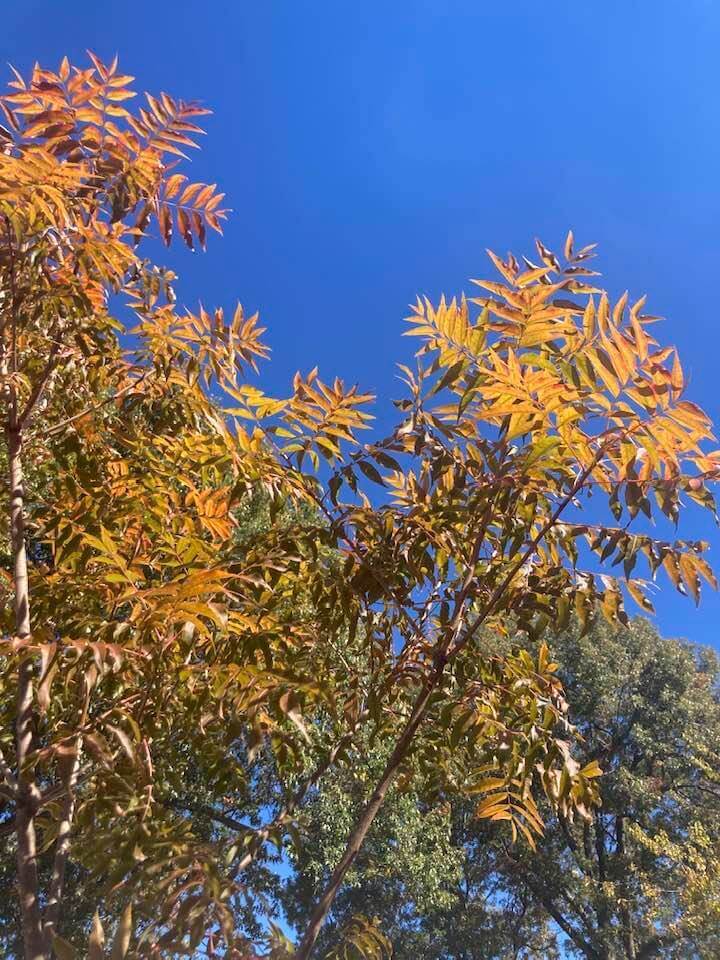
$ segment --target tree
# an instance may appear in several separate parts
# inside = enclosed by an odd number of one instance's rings
[[[543,909],[520,891],[504,885],[496,869],[496,827],[485,828],[473,815],[478,802],[436,796],[430,783],[426,794],[421,777],[415,776],[413,789],[392,793],[370,830],[367,839],[335,902],[317,945],[320,955],[339,948],[354,917],[361,915],[372,918],[389,942],[394,959],[449,957],[479,960],[556,956],[556,937],[549,928]],[[301,839],[281,901],[290,923],[300,926],[342,852],[348,828],[366,800],[369,787],[387,759],[387,751],[376,748],[366,752],[366,760],[335,771],[305,803],[300,820]]]
[[[253,490],[264,489],[276,508],[285,495],[303,499],[302,476],[294,479],[252,434],[226,420],[210,390],[235,400],[252,415],[258,403],[274,407],[239,379],[266,352],[256,317],[205,311],[177,313],[172,272],[141,259],[139,249],[154,224],[167,244],[175,229],[190,247],[220,225],[222,196],[212,184],[192,183],[172,168],[199,130],[195,122],[206,110],[162,95],[133,115],[124,107],[131,79],[92,56],[90,68],[35,69],[27,84],[19,75],[1,103],[7,122],[0,159],[0,368],[10,500],[7,513],[8,575],[4,589],[15,610],[3,619],[2,707],[4,719],[1,767],[6,833],[13,833],[24,956],[35,959],[71,949],[57,934],[68,867],[90,877],[104,901],[114,893],[120,915],[116,953],[126,951],[132,899],[137,912],[138,951],[190,949],[235,937],[227,901],[237,889],[235,854],[223,868],[206,833],[164,802],[175,778],[196,767],[216,790],[251,751],[270,749],[279,765],[290,763],[302,731],[297,706],[333,692],[310,678],[312,637],[301,617],[287,618],[307,563],[292,532],[275,531],[262,551],[236,549],[236,516]],[[334,419],[307,430],[294,413],[285,418],[299,443],[312,443]],[[367,398],[350,396],[343,410],[343,429],[363,423],[355,408]],[[25,496],[23,472],[29,473],[31,500]],[[51,857],[47,874],[39,872],[43,855]],[[234,790],[253,794],[247,778]]]
[[[647,621],[635,618],[627,627],[611,627],[597,615],[586,634],[576,622],[549,640],[571,706],[571,718],[584,737],[575,755],[580,765],[598,761],[605,772],[599,783],[602,801],[590,821],[573,825],[544,808],[545,828],[536,848],[509,844],[491,825],[475,816],[476,801],[455,797],[428,809],[421,793],[398,795],[388,803],[337,902],[322,942],[332,946],[355,911],[379,917],[397,957],[514,960],[568,955],[590,960],[637,960],[641,958],[704,958],[716,955],[720,936],[716,866],[720,840],[718,786],[720,779],[720,665],[714,652],[682,641],[663,639]],[[304,905],[331,870],[351,812],[359,803],[353,796],[371,771],[362,766],[339,773],[308,806],[309,821],[303,825],[304,855],[289,885],[291,919],[302,918]],[[527,641],[517,634],[504,640],[486,634],[482,640],[488,652]]]
[[[614,304],[587,282],[590,247],[576,252],[568,235],[563,262],[538,242],[541,265],[492,258],[505,283],[483,282],[477,317],[467,301],[417,302],[410,333],[423,338],[416,371],[403,367],[410,396],[398,402],[402,420],[386,439],[360,443],[369,395],[298,373],[288,398],[270,398],[249,379],[267,352],[256,315],[178,311],[171,272],[141,258],[139,251],[153,229],[168,244],[174,229],[190,247],[220,225],[222,194],[173,170],[196,134],[201,108],[160,95],[132,115],[130,79],[93,57],[88,69],[35,70],[0,101],[7,120],[0,164],[0,363],[9,480],[7,592],[15,611],[3,624],[3,708],[2,777],[15,848],[24,952],[32,960],[71,950],[58,933],[67,864],[82,869],[116,918],[115,954],[146,956],[223,952],[234,957],[262,945],[266,926],[262,896],[236,911],[272,841],[288,843],[303,802],[331,770],[351,762],[364,743],[382,743],[387,758],[303,934],[297,955],[307,957],[376,817],[392,790],[411,789],[414,776],[433,783],[435,795],[485,796],[479,812],[532,842],[542,828],[537,791],[565,818],[590,817],[600,768],[573,760],[565,697],[546,648],[479,655],[481,630],[501,631],[511,616],[532,637],[575,610],[584,619],[598,602],[610,622],[623,618],[623,589],[647,609],[646,583],[631,576],[639,559],[697,598],[701,576],[714,582],[700,543],[662,541],[629,526],[642,514],[679,519],[681,495],[713,508],[706,482],[717,475],[718,455],[702,451],[711,423],[686,397],[677,353],[654,342],[642,302]],[[248,543],[233,533],[244,508],[260,491],[276,511],[307,509],[308,522],[273,525]],[[579,515],[585,496],[600,491],[622,526],[590,525]],[[207,783],[212,802],[190,811],[179,777]],[[348,930],[349,943],[380,943],[357,917]],[[38,871],[40,850],[53,860],[47,884]],[[92,951],[101,953],[102,921],[95,915]],[[596,569],[621,561],[624,581]],[[391,491],[381,502],[364,491],[369,483]],[[24,495],[23,470],[33,478],[33,501]],[[234,815],[247,806],[249,823]]]
[[[340,507],[353,532],[345,536],[361,559],[360,583],[376,578],[378,602],[405,626],[402,648],[392,667],[397,676],[407,672],[415,696],[403,728],[304,933],[298,955],[307,959],[341,886],[393,784],[421,734],[433,744],[427,762],[448,770],[453,747],[466,731],[487,745],[489,708],[477,709],[479,691],[504,688],[510,677],[495,681],[482,673],[486,660],[478,660],[476,642],[480,628],[501,633],[510,617],[533,637],[551,623],[564,624],[573,608],[584,625],[597,602],[610,623],[623,619],[623,588],[643,609],[652,610],[645,581],[630,577],[639,559],[653,578],[661,568],[678,589],[699,598],[701,576],[716,584],[699,543],[663,541],[644,532],[636,518],[657,514],[678,521],[682,494],[715,511],[706,481],[717,474],[717,454],[702,454],[700,444],[710,436],[707,416],[684,397],[684,378],[676,350],[658,347],[647,328],[656,318],[642,314],[644,297],[628,309],[627,293],[611,308],[608,296],[587,282],[590,247],[575,253],[571,233],[564,246],[565,263],[538,241],[539,264],[490,256],[504,281],[477,281],[490,295],[473,300],[482,310],[473,320],[469,301],[417,302],[409,333],[423,338],[417,374],[403,367],[412,398],[400,403],[409,416],[390,441],[390,449],[412,455],[413,464],[376,479],[389,485],[395,503],[382,509],[383,527],[372,504]],[[530,741],[504,742],[481,769],[502,775],[453,785],[462,791],[491,791],[480,812],[530,834],[541,822],[529,788],[535,776],[535,722],[530,721]],[[565,817],[565,790],[583,806],[590,798],[586,784],[600,767],[548,769],[564,749],[554,738],[539,780]],[[602,493],[620,526],[588,522],[578,513],[590,492]],[[622,562],[625,580],[601,571]],[[549,669],[543,649],[535,673]],[[336,476],[332,496],[350,474]],[[573,771],[580,777],[581,797],[575,794]],[[548,717],[541,729],[550,730],[555,722]],[[374,570],[365,571],[367,557],[373,558]]]
[[[576,628],[559,635],[552,644],[583,740],[578,762],[598,761],[605,772],[600,784],[602,804],[581,829],[553,817],[534,857],[508,848],[498,850],[498,867],[515,889],[526,889],[557,922],[568,938],[568,950],[586,960],[710,957],[716,952],[720,933],[712,867],[720,839],[718,807],[720,768],[720,702],[718,698],[719,664],[713,652],[674,640],[663,640],[648,622],[636,619],[627,629],[615,630],[600,622],[584,637]]]
[[[7,727],[15,731],[14,756],[3,764],[5,785],[13,804],[20,906],[26,957],[46,956],[52,942],[63,892],[69,830],[81,811],[76,804],[82,755],[94,755],[102,767],[109,752],[92,716],[91,696],[105,676],[114,675],[116,706],[105,709],[106,729],[134,757],[127,731],[109,721],[123,719],[124,687],[139,664],[129,669],[127,652],[112,644],[112,608],[108,593],[85,556],[93,533],[100,533],[106,554],[115,555],[115,580],[127,588],[133,581],[108,532],[114,511],[132,496],[129,447],[148,438],[134,413],[143,402],[161,407],[159,435],[169,427],[166,402],[173,385],[158,376],[143,394],[143,373],[122,353],[115,334],[122,328],[108,313],[109,293],[127,290],[130,275],[137,308],[149,318],[168,277],[147,269],[134,250],[154,209],[169,237],[169,201],[186,178],[168,179],[164,156],[180,153],[177,143],[188,143],[200,107],[153,100],[136,122],[121,104],[131,95],[124,77],[94,58],[90,70],[72,70],[65,60],[56,74],[36,68],[28,85],[18,76],[2,105],[9,126],[4,129],[0,189],[2,209],[2,335],[0,354],[10,495],[9,516],[14,622],[7,625],[5,680],[16,690],[16,710]],[[221,195],[199,183],[189,193],[204,196],[192,206],[177,204],[177,225],[188,241],[205,236],[205,224],[219,227]],[[29,512],[23,485],[24,464],[29,460],[34,469],[53,458],[60,468],[44,491],[46,499]],[[46,890],[41,894],[37,866],[38,830],[56,851]],[[191,417],[205,414],[198,391],[188,391],[184,412]],[[65,697],[50,701],[55,680],[63,682]],[[39,529],[34,554],[27,533],[28,522]],[[142,563],[142,535],[137,529],[136,559]],[[123,413],[130,419],[124,436],[118,428]],[[115,420],[104,416],[106,403],[115,409]],[[76,521],[87,510],[84,528]],[[203,589],[188,594],[202,599]]]

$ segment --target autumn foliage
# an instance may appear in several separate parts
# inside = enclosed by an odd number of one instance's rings
[[[89,955],[119,958],[208,954],[228,957],[288,949],[263,921],[263,899],[243,900],[268,843],[299,844],[297,807],[330,769],[349,763],[361,734],[387,745],[386,761],[296,948],[306,958],[388,792],[422,782],[432,804],[453,797],[477,798],[476,813],[530,846],[543,829],[539,796],[570,821],[591,816],[600,766],[575,762],[568,706],[547,649],[481,652],[480,637],[517,631],[536,637],[576,615],[586,626],[599,611],[612,623],[624,622],[627,597],[649,611],[651,584],[660,577],[697,600],[702,580],[715,584],[703,543],[658,536],[645,521],[656,517],[677,523],[687,500],[715,511],[709,487],[720,466],[707,416],[687,398],[678,352],[657,342],[644,299],[610,302],[589,266],[593,253],[568,236],[561,257],[538,242],[535,260],[491,257],[499,279],[476,281],[478,297],[416,303],[406,331],[420,342],[414,364],[401,367],[407,389],[396,428],[385,438],[359,439],[371,419],[369,394],[317,374],[297,375],[286,397],[268,397],[257,383],[257,365],[269,355],[258,318],[238,308],[180,309],[172,270],[144,259],[143,246],[152,236],[202,247],[227,214],[214,184],[192,182],[177,168],[197,138],[205,109],[162,94],[131,111],[132,79],[92,56],[90,66],[18,75],[0,101],[0,371],[9,499],[4,522],[2,653],[2,796],[16,857],[21,927],[26,959],[75,956],[61,925],[71,869],[98,898]],[[202,775],[213,793],[202,816],[233,829],[203,834],[182,798],[186,780]],[[371,922],[356,917],[347,933],[351,948],[378,955],[385,943]],[[272,520],[250,538],[241,536],[243,510],[260,496]],[[275,791],[258,802],[250,797],[262,762],[272,766]],[[236,826],[245,802],[272,816]],[[592,523],[582,511],[593,495]]]

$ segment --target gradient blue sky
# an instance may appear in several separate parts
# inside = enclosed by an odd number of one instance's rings
[[[234,211],[223,241],[213,237],[206,256],[177,250],[167,259],[181,272],[181,298],[259,308],[269,328],[273,357],[265,382],[268,390],[283,390],[293,371],[319,365],[326,378],[336,373],[386,396],[398,394],[393,363],[410,357],[412,343],[400,338],[405,307],[418,291],[433,298],[467,288],[467,278],[489,272],[484,247],[530,253],[534,235],[553,246],[571,226],[580,242],[600,242],[600,266],[612,291],[648,292],[652,311],[668,318],[659,336],[679,345],[695,398],[720,422],[718,293],[720,245],[720,6],[712,0],[514,0],[366,0],[362,3],[327,0],[109,2],[81,0],[4,0],[0,58],[26,70],[36,60],[54,66],[64,54],[81,61],[88,46],[106,59],[116,53],[143,88],[203,100],[214,109],[203,153],[193,159],[197,178],[221,181]],[[659,627],[665,632],[715,644],[719,597],[708,594],[699,611],[668,589],[657,601]],[[720,538],[705,518],[697,516],[685,532],[712,540],[718,564]]]

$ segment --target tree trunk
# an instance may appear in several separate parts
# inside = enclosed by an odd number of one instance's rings
[[[622,896],[621,907],[621,915],[623,927],[623,936],[625,951],[628,960],[637,960],[637,948],[635,940],[634,924],[630,901],[630,893],[628,879],[628,868],[625,845],[624,832],[624,819],[621,815],[616,820],[616,827],[619,879],[618,886]]]
[[[388,790],[410,748],[415,734],[425,715],[430,698],[440,679],[444,668],[444,660],[435,668],[416,700],[412,713],[389,759],[382,776],[356,824],[350,836],[344,853],[314,910],[302,940],[295,954],[296,960],[308,960],[327,916],[347,872],[353,863],[375,818],[382,806]]]
[[[596,810],[594,818],[594,830],[598,877],[598,895],[596,911],[598,930],[602,943],[603,954],[606,960],[612,960],[610,952],[611,946],[609,939],[612,935],[607,898],[607,858],[605,842],[605,829],[601,812]]]
[[[17,851],[17,878],[25,956],[25,960],[46,960],[48,954],[43,934],[38,892],[39,888],[36,855],[35,816],[39,799],[38,790],[33,773],[27,769],[26,761],[32,748],[34,712],[33,682],[34,664],[28,652],[21,649],[19,669],[15,726],[18,787],[16,821]],[[12,414],[8,429],[8,456],[9,462],[11,545],[13,558],[15,629],[16,639],[21,641],[30,639],[30,608],[25,530],[22,461],[22,434]]]

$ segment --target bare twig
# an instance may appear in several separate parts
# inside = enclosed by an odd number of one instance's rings
[[[45,437],[53,436],[60,432],[72,423],[120,399],[141,385],[144,380],[148,377],[150,371],[146,371],[136,380],[131,382],[124,387],[102,401],[88,406],[81,411],[54,425],[44,432]]]
[[[23,428],[32,413],[35,406],[41,397],[52,373],[56,367],[57,359],[57,355],[61,346],[61,342],[57,340],[53,340],[46,364],[33,389],[27,401],[23,410],[19,415],[17,419],[17,424],[19,429]],[[55,324],[51,333],[51,338],[57,325]]]

